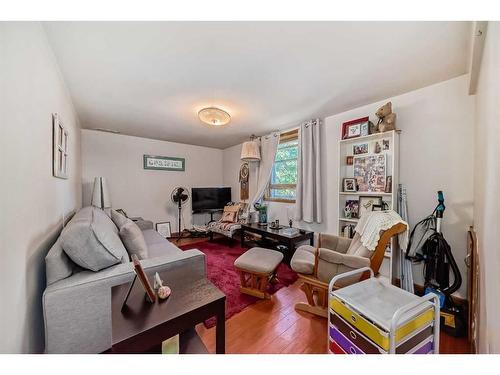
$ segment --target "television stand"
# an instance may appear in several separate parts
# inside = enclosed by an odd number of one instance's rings
[[[210,220],[207,224],[207,225],[210,223],[215,221],[213,218],[214,213],[218,213],[223,212],[223,208],[219,208],[221,209],[208,209],[192,211],[193,214],[202,213],[209,213],[210,215]]]

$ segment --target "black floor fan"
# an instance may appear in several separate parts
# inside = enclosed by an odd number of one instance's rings
[[[182,237],[182,207],[189,199],[189,193],[187,189],[183,187],[178,187],[174,188],[171,194],[171,199],[173,203],[177,205],[178,211],[178,233],[176,241],[179,241]]]

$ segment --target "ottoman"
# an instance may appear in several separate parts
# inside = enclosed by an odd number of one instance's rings
[[[276,270],[283,258],[283,254],[277,251],[258,247],[254,247],[247,251],[235,260],[234,265],[240,276],[240,292],[264,299],[268,299],[271,297],[267,292],[267,288],[269,281],[275,277]]]

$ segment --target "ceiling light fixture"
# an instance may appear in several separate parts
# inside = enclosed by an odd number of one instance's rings
[[[214,126],[222,126],[227,124],[231,121],[231,116],[225,111],[219,108],[215,107],[208,107],[202,109],[198,112],[198,116],[201,121],[207,124]]]

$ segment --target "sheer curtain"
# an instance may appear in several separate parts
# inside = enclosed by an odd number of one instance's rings
[[[321,176],[321,157],[320,134],[320,127],[321,123],[319,119],[314,119],[301,124],[299,131],[299,150],[297,164],[297,170],[298,176],[296,192],[295,215],[295,219],[310,223],[314,222],[318,223],[322,223]]]
[[[254,204],[260,200],[263,196],[268,184],[271,177],[272,170],[277,150],[279,144],[280,134],[276,132],[270,134],[266,136],[261,137],[260,141],[261,153],[261,158],[258,169],[257,190],[255,194],[250,203],[249,209],[252,209]]]

